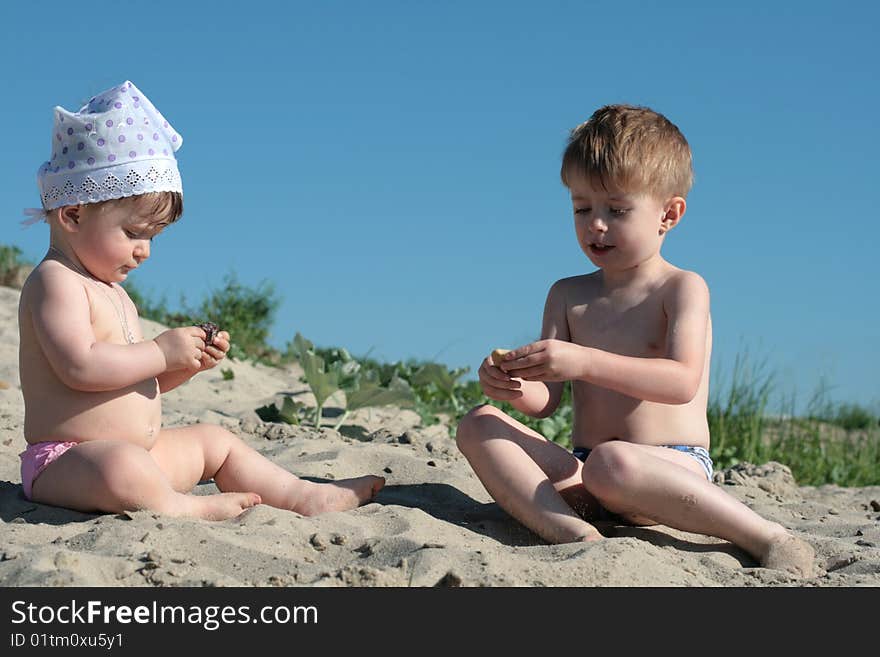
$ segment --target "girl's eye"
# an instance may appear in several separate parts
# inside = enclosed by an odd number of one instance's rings
[[[611,208],[611,212],[616,215],[622,215],[626,214],[629,210],[630,209],[624,208]]]
[[[590,209],[590,208],[586,207],[588,208],[576,208],[574,211],[575,215],[580,214],[585,214],[589,213]]]

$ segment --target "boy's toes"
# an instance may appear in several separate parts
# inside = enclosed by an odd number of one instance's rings
[[[798,577],[807,578],[814,576],[816,572],[815,565],[815,552],[811,545],[801,539],[789,534],[787,534],[772,542],[768,551],[762,562],[763,567],[787,572]]]

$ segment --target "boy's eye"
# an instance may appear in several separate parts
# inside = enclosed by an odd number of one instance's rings
[[[616,215],[622,215],[626,214],[629,210],[628,208],[610,208],[611,212]]]
[[[585,208],[575,208],[574,213],[575,215],[580,214],[585,214],[589,213],[591,208],[587,207],[583,207]]]

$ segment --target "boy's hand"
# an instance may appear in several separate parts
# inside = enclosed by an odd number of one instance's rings
[[[165,358],[167,371],[172,371],[185,369],[190,370],[197,370],[201,369],[202,354],[205,348],[204,339],[206,335],[203,329],[194,326],[166,330],[158,335],[154,340],[161,350]]]
[[[562,340],[554,339],[547,339],[531,343],[504,354],[499,368],[504,372],[527,381],[559,382],[582,379],[584,376],[587,354],[585,347]]]
[[[484,393],[487,397],[499,401],[510,401],[522,397],[521,382],[513,378],[493,364],[493,358],[489,355],[483,362],[478,371],[479,382]]]
[[[215,334],[211,343],[206,346],[201,355],[200,365],[197,371],[204,371],[215,367],[226,355],[230,348],[230,335],[225,331],[220,331]]]

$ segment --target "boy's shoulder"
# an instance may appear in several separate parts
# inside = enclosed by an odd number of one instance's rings
[[[669,265],[663,274],[652,287],[651,296],[658,296],[666,300],[701,298],[708,299],[709,293],[708,285],[702,276],[695,272]],[[582,303],[601,294],[602,284],[601,269],[590,273],[563,278],[556,281],[551,287],[548,293],[548,298],[554,302],[569,305]]]
[[[677,293],[683,292],[693,294],[708,294],[709,290],[708,285],[703,277],[696,272],[683,269],[677,267],[671,266],[670,270],[661,287],[666,291]]]
[[[598,287],[601,283],[600,271],[599,270],[586,274],[577,275],[560,279],[554,282],[550,289],[550,293],[563,294],[570,291],[589,289]]]

